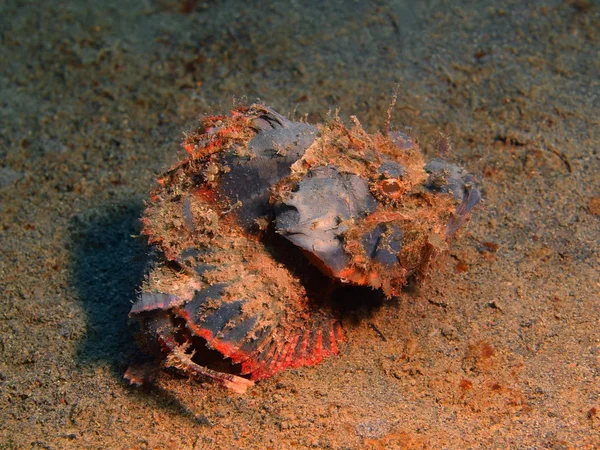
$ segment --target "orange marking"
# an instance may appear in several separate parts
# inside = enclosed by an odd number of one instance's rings
[[[183,146],[186,151],[189,155],[192,155],[193,153],[194,147],[193,145],[189,143],[185,143]]]
[[[329,335],[331,351],[331,354],[337,354],[339,351],[336,340],[335,331],[335,327],[334,323],[330,323],[329,330]]]

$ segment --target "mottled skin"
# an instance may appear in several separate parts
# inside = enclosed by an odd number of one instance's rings
[[[436,158],[425,165],[417,145],[403,133],[367,134],[357,122],[350,130],[336,119],[322,125],[293,122],[261,104],[232,111],[230,115],[204,118],[201,128],[183,141],[189,156],[160,177],[160,186],[152,193],[143,218],[144,232],[160,254],[160,260],[151,270],[129,315],[141,323],[144,347],[160,349],[165,356],[165,364],[192,375],[209,377],[241,393],[252,382],[240,377],[212,371],[193,361],[192,337],[204,339],[206,345],[242,367],[240,371],[255,380],[267,377],[287,368],[318,363],[325,356],[336,353],[343,334],[332,312],[320,299],[309,297],[296,268],[289,264],[298,248],[325,275],[340,282],[380,289],[388,296],[398,295],[409,277],[426,275],[436,257],[447,250],[448,241],[481,198],[472,178],[459,167]],[[288,247],[276,236],[281,236],[294,245]],[[138,381],[131,370],[128,379]]]

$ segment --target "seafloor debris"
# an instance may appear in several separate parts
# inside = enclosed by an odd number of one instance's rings
[[[141,324],[141,341],[146,348],[161,350],[165,365],[195,376],[208,377],[242,393],[252,381],[205,367],[197,352],[213,349],[256,381],[288,368],[316,364],[325,356],[337,353],[343,332],[326,300],[328,286],[323,284],[324,275],[338,282],[380,289],[387,297],[398,295],[409,277],[422,278],[430,269],[436,257],[447,250],[449,240],[481,198],[472,176],[457,166],[436,158],[425,164],[416,142],[400,132],[367,134],[357,122],[348,129],[336,118],[320,126],[289,120],[262,104],[234,109],[228,116],[205,117],[199,130],[187,136],[183,144],[190,156],[162,174],[159,187],[152,193],[143,218],[143,232],[160,255],[144,283],[129,315]],[[129,370],[127,376],[133,383],[141,379]]]

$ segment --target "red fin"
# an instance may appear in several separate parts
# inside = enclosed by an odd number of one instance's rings
[[[322,344],[323,336],[322,331],[320,328],[317,332],[317,337],[314,352],[312,359],[312,363],[315,364],[319,363],[322,360],[323,354],[322,355],[323,343]]]
[[[218,351],[226,358],[230,358],[234,364],[241,364],[241,374],[250,374],[253,380],[264,379],[288,368],[293,368],[318,364],[323,358],[339,352],[339,344],[344,340],[340,324],[336,321],[330,321],[311,330],[306,330],[285,342],[279,342],[270,331],[267,336],[262,336],[260,345],[250,353],[239,350],[247,340],[236,343],[227,342],[220,339],[219,335],[214,336],[211,331],[203,328],[194,322],[183,308],[175,308],[173,312],[186,321],[188,329],[196,335],[205,339],[210,347]]]
[[[336,322],[331,322],[329,325],[329,330],[328,337],[330,341],[331,354],[337,354],[339,351],[337,344],[337,339],[335,334],[335,330]]]
[[[257,369],[251,373],[251,379],[256,380],[261,379],[269,377],[273,374],[269,367],[278,352],[278,346],[274,343],[272,343],[267,352],[260,356],[257,365]]]
[[[286,343],[283,348],[277,360],[272,369],[274,373],[281,371],[290,366],[289,361],[295,347],[295,343],[297,339],[297,337],[291,341]]]
[[[285,358],[281,367],[281,371],[282,370],[289,367],[293,365],[293,358],[296,347],[297,344],[300,338],[300,336],[296,336],[288,345],[288,350],[286,353]]]
[[[273,344],[273,340],[269,336],[261,345],[247,360],[242,363],[242,374],[249,374],[254,372],[260,368],[262,364],[262,361],[266,355],[269,351]]]
[[[336,339],[340,342],[343,342],[344,340],[342,328],[340,323],[336,321],[333,326]]]
[[[292,362],[291,367],[298,367],[302,365],[302,361],[308,344],[308,340],[309,332],[305,331],[298,339],[294,353],[292,358]]]

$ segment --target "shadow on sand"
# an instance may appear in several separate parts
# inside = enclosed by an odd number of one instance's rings
[[[73,248],[72,278],[86,312],[87,334],[79,347],[78,358],[80,363],[108,362],[116,375],[120,378],[129,360],[137,351],[132,331],[128,325],[128,313],[137,288],[142,280],[147,262],[147,248],[145,239],[133,237],[139,234],[140,228],[139,220],[143,207],[142,201],[133,201],[112,205],[99,210],[85,212],[73,219],[71,226],[71,236]]]

